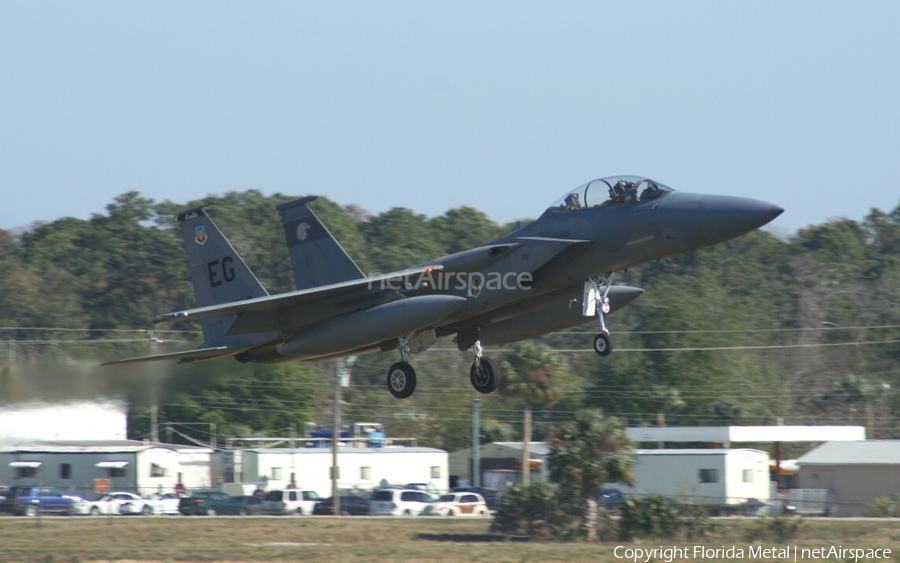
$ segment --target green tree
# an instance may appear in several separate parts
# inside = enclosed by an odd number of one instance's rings
[[[444,252],[449,253],[454,253],[480,246],[488,243],[500,237],[504,232],[502,228],[488,218],[482,211],[469,207],[461,207],[449,210],[441,216],[435,218],[430,221],[432,230],[441,242]]]
[[[372,266],[382,272],[398,271],[435,258],[445,254],[443,246],[425,216],[403,208],[395,208],[372,218],[362,226],[370,252]]]
[[[548,459],[551,480],[560,485],[561,505],[572,509],[580,518],[587,539],[595,540],[598,517],[598,498],[604,483],[617,482],[633,486],[635,479],[632,470],[633,459],[628,452],[633,444],[618,418],[604,416],[601,410],[586,410],[578,413],[574,421],[561,427],[552,438]]]
[[[506,355],[501,363],[501,371],[503,375],[501,382],[501,390],[504,395],[517,398],[523,403],[523,431],[522,482],[524,486],[530,483],[530,444],[532,437],[532,409],[534,405],[552,406],[560,399],[563,367],[563,359],[546,345],[531,340],[514,345],[510,353]]]
[[[159,412],[159,422],[198,422],[215,423],[219,432],[226,435],[284,435],[291,423],[300,429],[305,422],[312,420],[318,397],[316,382],[318,378],[312,365],[301,363],[290,363],[274,365],[246,364],[218,360],[185,366],[166,386],[173,395],[165,398]],[[145,409],[133,411],[128,430],[134,436],[145,434],[149,429],[149,414]]]

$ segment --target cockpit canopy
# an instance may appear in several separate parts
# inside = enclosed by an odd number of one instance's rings
[[[602,207],[649,201],[666,195],[674,190],[660,183],[647,178],[635,176],[612,176],[594,180],[578,187],[556,201],[550,209],[556,211],[570,211],[598,207]]]

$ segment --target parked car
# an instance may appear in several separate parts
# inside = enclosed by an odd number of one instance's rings
[[[621,503],[625,501],[624,495],[617,489],[603,489],[600,491],[602,502],[604,509],[612,514],[619,515]]]
[[[259,515],[264,514],[264,503],[263,498],[253,495],[243,495],[232,497],[234,501],[238,506],[238,510],[237,514],[242,516],[251,515]]]
[[[452,489],[451,492],[467,492],[479,494],[485,501],[490,511],[495,511],[499,507],[499,503],[503,493],[495,489],[487,489],[487,488],[468,486],[470,487],[457,487]]]
[[[72,502],[69,513],[72,515],[89,515],[90,501],[78,495],[67,494],[62,496],[72,499]]]
[[[309,515],[313,514],[316,503],[323,500],[315,491],[294,489],[286,489],[284,490],[273,490],[268,492],[264,498],[264,509],[267,514],[284,515],[294,514],[295,515]]]
[[[487,517],[491,515],[483,497],[477,493],[467,492],[452,492],[438,498],[438,499],[424,508],[422,515],[459,516],[470,516]]]
[[[10,487],[5,498],[0,505],[0,512],[29,516],[33,517],[41,513],[71,514],[74,499],[63,495],[56,489],[51,487],[14,485]]]
[[[342,515],[368,515],[370,508],[370,501],[357,495],[348,494],[340,496],[340,507]],[[333,497],[328,498],[316,503],[313,512],[314,515],[335,515]]]
[[[421,514],[425,507],[434,500],[430,495],[422,491],[413,489],[401,489],[391,488],[375,490],[370,498],[370,514],[374,515],[415,516]]]
[[[115,492],[105,495],[94,501],[88,501],[85,503],[79,503],[76,510],[77,513],[92,515],[150,515],[154,513],[154,503],[150,499],[146,499],[136,494],[128,492]]]
[[[427,493],[434,498],[440,495],[440,490],[434,485],[430,483],[409,483],[402,488],[411,489],[423,491]]]
[[[180,496],[173,492],[167,493],[154,493],[150,495],[149,499],[153,504],[153,514],[179,514],[179,510]]]
[[[240,509],[231,496],[221,491],[209,489],[207,490],[196,490],[192,492],[190,496],[180,498],[179,503],[179,512],[184,515],[205,515],[214,516],[218,514],[238,514]]]

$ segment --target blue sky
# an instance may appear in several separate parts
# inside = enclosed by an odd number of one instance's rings
[[[406,2],[15,2],[0,0],[0,228],[14,228],[67,216],[86,218],[105,209],[115,196],[133,189],[152,199],[182,201],[248,188],[294,195],[321,194],[343,204],[355,203],[375,213],[400,205],[431,216],[462,205],[476,206],[500,222],[535,216],[566,191],[592,178],[617,174],[646,175],[679,190],[757,197],[787,209],[772,225],[782,234],[841,215],[859,220],[874,206],[890,212],[900,203],[900,3],[892,1],[844,2]]]

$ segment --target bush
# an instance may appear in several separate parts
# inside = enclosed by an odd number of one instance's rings
[[[895,517],[900,516],[900,500],[894,495],[876,498],[869,502],[864,516],[871,517]]]
[[[709,536],[715,526],[710,517],[708,508],[703,506],[695,505],[686,506],[682,505],[678,510],[678,517],[680,524],[684,531],[686,541],[696,541],[705,539]]]
[[[621,516],[619,523],[619,538],[624,541],[630,541],[640,538],[670,538],[676,534],[683,524],[678,511],[666,498],[658,494],[652,494],[642,499],[629,499],[620,504]]]
[[[548,484],[544,482],[534,482],[527,486],[515,486],[503,495],[500,505],[497,510],[490,531],[511,534],[522,533],[532,536],[538,535],[547,536],[550,531],[550,523],[557,511],[557,503],[554,493]]]
[[[802,519],[798,517],[793,517],[785,515],[780,515],[774,518],[766,517],[760,517],[750,524],[746,531],[746,536],[749,541],[769,541],[782,542],[786,540],[794,538],[798,533],[802,524]]]

